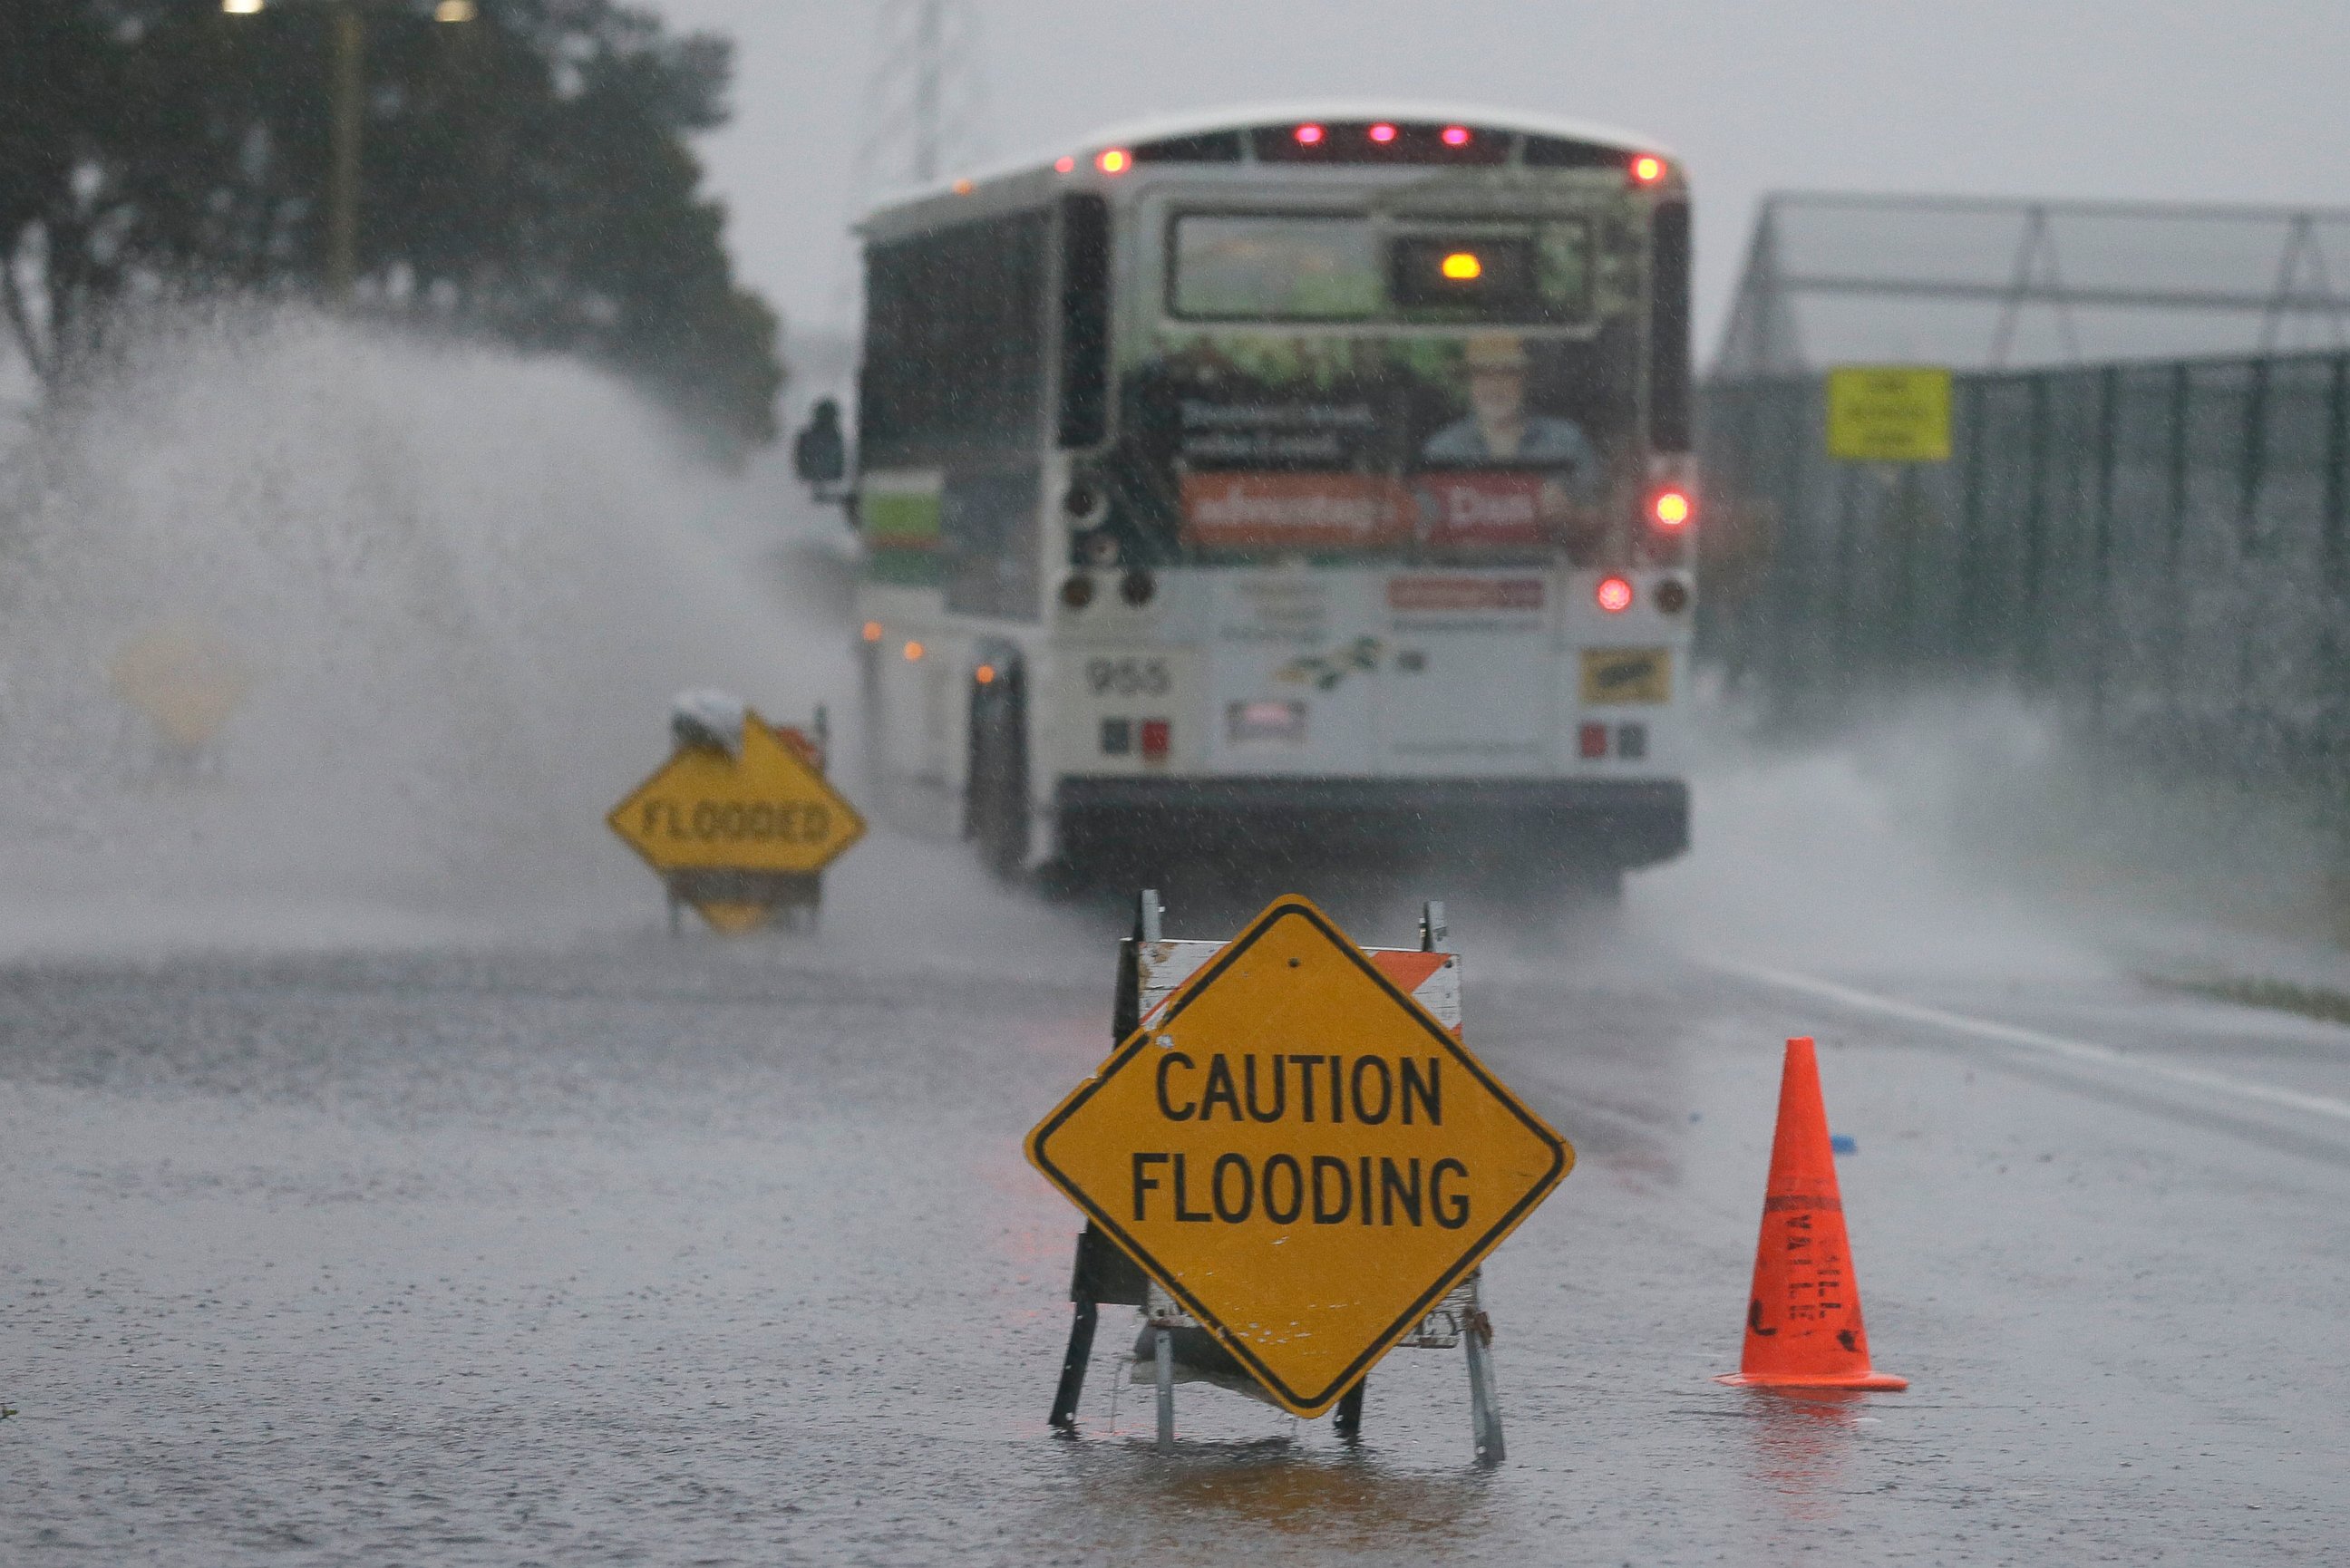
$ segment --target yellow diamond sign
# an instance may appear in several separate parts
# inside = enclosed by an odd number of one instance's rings
[[[864,820],[816,770],[754,712],[746,715],[740,757],[701,747],[681,749],[616,807],[608,818],[610,827],[658,872],[715,871],[802,874],[817,872],[863,836]]]
[[[1307,1417],[1326,1410],[1533,1210],[1570,1169],[1574,1151],[1307,899],[1288,896],[1272,904],[1028,1136],[1029,1159],[1230,1350],[1284,1407]]]

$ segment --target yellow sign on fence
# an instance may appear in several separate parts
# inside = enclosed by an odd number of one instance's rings
[[[1826,433],[1829,456],[1841,461],[1887,462],[1948,462],[1951,454],[1951,372],[1940,368],[1878,366],[1837,368],[1827,374]]]
[[[1328,1407],[1490,1252],[1568,1172],[1574,1151],[1309,901],[1280,898],[1214,957],[1028,1137],[1030,1160],[1228,1348],[1283,1407],[1308,1417]]]

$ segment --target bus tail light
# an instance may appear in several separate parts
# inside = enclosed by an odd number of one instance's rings
[[[1095,159],[1096,165],[1103,173],[1115,176],[1127,171],[1132,165],[1132,155],[1128,150],[1114,148],[1101,151]]]
[[[1658,490],[1651,495],[1648,507],[1650,520],[1659,529],[1669,533],[1677,533],[1688,525],[1694,514],[1693,499],[1686,488],[1676,484],[1669,484]]]
[[[1325,128],[1317,123],[1305,123],[1297,126],[1293,133],[1295,140],[1302,146],[1316,146],[1324,141],[1326,135]]]
[[[1620,613],[1629,608],[1634,601],[1634,588],[1629,579],[1621,576],[1611,575],[1600,580],[1594,594],[1600,609],[1611,615]]]
[[[1652,186],[1662,179],[1667,171],[1667,165],[1662,159],[1654,155],[1643,154],[1633,157],[1628,167],[1633,182],[1643,187]]]

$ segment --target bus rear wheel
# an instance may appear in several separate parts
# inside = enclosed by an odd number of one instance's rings
[[[987,679],[974,675],[970,694],[969,740],[964,802],[963,836],[976,845],[983,864],[997,877],[1011,880],[1023,871],[1029,849],[1028,773],[1024,671],[1016,659],[980,666]]]

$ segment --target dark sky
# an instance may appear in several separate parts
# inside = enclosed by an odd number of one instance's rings
[[[1557,0],[1192,0],[1156,6],[1058,0],[978,0],[988,144],[997,158],[1076,142],[1091,127],[1157,111],[1265,99],[1381,95],[1479,102],[1583,118],[1650,132],[1688,161],[1700,210],[1701,344],[1709,353],[1757,196],[1787,188],[2350,203],[2350,0],[2187,5],[2142,0],[1947,0],[1935,5],[1789,0],[1651,0],[1640,5]],[[799,326],[818,327],[845,306],[845,223],[879,6],[802,0],[649,0],[678,26],[725,31],[740,47],[735,125],[705,143],[713,185],[732,206],[733,244],[744,273]]]

